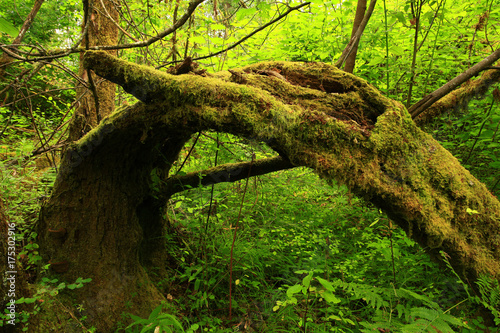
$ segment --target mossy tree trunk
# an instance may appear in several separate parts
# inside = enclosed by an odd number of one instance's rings
[[[150,175],[152,170],[159,167],[168,172],[168,165],[172,163],[189,136],[167,126],[155,126],[162,114],[143,113],[151,110],[143,106],[137,106],[136,114],[113,121],[108,120],[77,143],[68,148],[61,163],[60,170],[50,202],[41,210],[39,226],[40,244],[52,264],[51,270],[70,282],[80,277],[93,279],[89,287],[83,288],[77,299],[84,309],[83,315],[88,315],[92,324],[98,328],[98,332],[110,332],[124,311],[145,316],[164,298],[151,282],[145,269],[157,269],[168,262],[163,244],[162,205],[152,197]],[[146,121],[139,126],[136,116],[140,114],[154,121]],[[64,332],[70,332],[73,327],[65,327]],[[150,126],[154,126],[154,130],[149,130]]]
[[[164,296],[154,286],[147,271],[168,264],[161,241],[164,225],[161,208],[172,194],[184,190],[183,185],[196,181],[204,185],[247,177],[248,163],[226,165],[197,174],[181,176],[169,175],[169,169],[185,142],[196,132],[210,129],[230,133],[265,143],[278,152],[280,157],[255,163],[251,175],[296,166],[309,166],[327,180],[335,180],[346,184],[353,192],[378,206],[437,259],[441,250],[450,256],[450,262],[462,277],[472,282],[481,274],[488,274],[498,279],[500,275],[500,204],[479,181],[460,165],[458,161],[432,138],[416,126],[404,106],[385,97],[363,80],[325,64],[276,62],[262,63],[208,77],[192,74],[175,76],[120,60],[102,52],[86,52],[85,64],[99,75],[118,84],[142,102],[115,113],[66,151],[52,196],[41,212],[39,230],[41,251],[63,278],[92,277],[92,283],[77,293],[77,301],[83,304],[89,319],[102,332],[108,332],[123,310],[145,316]],[[152,170],[164,180],[158,184],[151,181]],[[479,214],[468,214],[473,209]],[[124,306],[129,300],[131,308]]]

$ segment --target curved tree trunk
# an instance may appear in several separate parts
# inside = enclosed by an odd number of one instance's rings
[[[111,332],[123,311],[145,316],[165,298],[151,282],[146,271],[165,264],[167,260],[163,244],[162,205],[152,198],[150,174],[153,168],[160,167],[168,171],[168,167],[176,158],[179,151],[189,137],[166,126],[156,126],[157,119],[151,114],[147,114],[153,122],[149,124],[144,123],[139,126],[135,117],[123,117],[112,121],[108,120],[76,144],[69,147],[63,158],[50,203],[43,207],[39,221],[40,246],[44,248],[44,253],[50,260],[52,270],[68,281],[73,281],[79,277],[93,279],[89,287],[83,288],[77,297],[86,311],[81,315],[88,315],[100,332]],[[151,110],[139,105],[134,111],[139,113]],[[157,127],[152,131],[146,130],[153,125]],[[72,327],[65,327],[63,331],[67,332]],[[122,111],[121,116],[127,113],[131,111]]]
[[[450,262],[462,277],[472,282],[481,274],[488,274],[498,279],[500,275],[500,203],[448,152],[415,125],[404,106],[383,96],[363,80],[325,64],[301,64],[282,62],[262,63],[208,77],[189,74],[176,76],[116,59],[103,52],[87,52],[84,63],[98,74],[118,84],[142,101],[105,119],[97,128],[67,150],[50,200],[42,209],[39,226],[40,247],[45,257],[53,262],[52,269],[68,280],[91,277],[94,281],[76,294],[76,300],[83,304],[89,319],[102,332],[108,332],[123,311],[145,316],[164,296],[152,284],[146,269],[169,261],[162,257],[161,235],[164,231],[160,208],[173,193],[191,180],[169,175],[169,169],[181,148],[193,133],[209,129],[226,132],[264,142],[278,152],[282,157],[263,163],[260,173],[295,166],[308,166],[328,180],[337,180],[382,209],[433,256],[439,259],[438,251],[444,251],[451,257]],[[214,183],[241,178],[243,164],[226,166],[207,172],[198,180],[203,184],[211,183],[204,177],[212,177]],[[158,184],[150,180],[153,169],[165,181]],[[468,209],[479,212],[470,216]],[[129,300],[131,308],[124,306]]]

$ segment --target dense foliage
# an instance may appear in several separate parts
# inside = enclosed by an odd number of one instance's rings
[[[483,293],[477,295],[449,268],[443,269],[430,262],[425,252],[410,240],[381,213],[337,184],[327,185],[308,170],[294,169],[236,183],[196,189],[179,194],[171,200],[168,212],[173,220],[168,240],[174,258],[169,275],[159,279],[169,301],[145,319],[123,313],[123,329],[131,317],[135,324],[125,330],[132,332],[153,332],[158,325],[166,331],[217,332],[240,330],[250,332],[371,332],[483,332],[487,330],[483,312],[476,312],[479,305],[490,310],[499,326],[500,294],[498,283],[481,279]],[[0,189],[11,220],[17,224],[18,260],[33,288],[33,293],[18,302],[33,305],[17,319],[26,323],[31,316],[44,315],[57,308],[57,296],[92,282],[85,280],[62,282],[49,275],[37,252],[36,236],[33,229],[40,203],[48,195],[57,169],[58,150],[65,139],[67,124],[76,103],[74,87],[78,71],[78,54],[36,63],[18,62],[8,65],[0,86]],[[494,0],[451,3],[444,1],[391,0],[378,4],[360,42],[355,74],[366,79],[390,97],[410,106],[499,47],[500,7]],[[218,55],[198,60],[200,67],[215,71],[267,60],[319,61],[335,63],[349,40],[356,1],[316,1],[257,33],[243,43]],[[298,3],[262,1],[212,1],[203,4],[188,23],[171,36],[147,47],[121,49],[119,55],[134,62],[164,68],[189,56],[196,59],[224,50]],[[495,88],[469,105],[460,105],[424,128],[434,136],[495,194],[500,193],[500,92]],[[83,17],[80,1],[56,1],[46,0],[18,49],[29,52],[68,47],[78,39]],[[261,157],[273,154],[255,142],[246,142],[224,134],[203,133],[198,141],[193,140],[176,166],[181,173],[231,161],[250,160],[253,154]],[[121,43],[147,38],[169,25],[185,11],[188,2],[127,0],[120,2],[121,28],[129,33],[121,35]],[[0,0],[0,43],[9,44],[15,36],[9,35],[21,27],[35,1]],[[91,331],[77,306],[72,312],[84,331]],[[117,91],[116,106],[136,102],[121,91]],[[233,281],[231,298],[228,297],[230,275]],[[49,154],[38,156],[42,150],[48,150]]]

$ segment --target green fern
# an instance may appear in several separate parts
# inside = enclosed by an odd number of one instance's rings
[[[389,330],[392,332],[406,332],[410,333],[415,332],[440,332],[444,333],[455,332],[451,326],[462,327],[467,326],[458,319],[442,310],[438,304],[426,296],[403,288],[396,289],[375,287],[373,286],[355,283],[348,283],[338,280],[331,284],[353,294],[352,299],[363,299],[371,306],[376,309],[375,314],[370,323],[366,322],[359,323],[365,328],[360,331],[365,332],[373,332],[373,330]]]
[[[495,324],[500,326],[500,286],[498,281],[488,276],[480,276],[476,282],[480,293],[480,297],[471,295],[468,290],[468,286],[460,277],[455,271],[448,260],[448,256],[444,251],[439,251],[446,265],[457,278],[459,283],[461,283],[468,295],[470,301],[474,302],[481,305],[490,310],[494,317]]]
[[[426,306],[436,310],[440,309],[439,305],[428,297],[409,290],[402,288],[400,288],[396,290],[398,296],[406,299],[411,301],[415,300],[425,304]]]
[[[488,276],[482,276],[478,278],[477,283],[481,296],[481,297],[476,296],[476,301],[491,311],[494,316],[495,324],[500,326],[500,286],[498,281]]]
[[[400,331],[409,333],[416,332],[434,332],[451,333],[455,332],[450,326],[450,324],[456,326],[463,327],[467,326],[463,322],[445,312],[441,312],[436,310],[422,307],[411,308],[411,314],[414,319],[412,323],[402,326]]]
[[[332,283],[333,285],[353,294],[352,299],[362,299],[371,306],[378,310],[382,307],[387,307],[389,304],[387,300],[382,296],[387,292],[387,288],[381,288],[373,286],[363,284],[343,282],[342,280],[337,280]]]

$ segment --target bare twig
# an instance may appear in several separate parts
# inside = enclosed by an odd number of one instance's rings
[[[22,40],[29,29],[35,17],[44,1],[45,0],[36,0],[30,13],[29,13],[20,30],[17,37],[14,40],[12,44],[19,44]],[[4,64],[8,62],[11,56],[9,53],[5,52],[0,60],[0,64]],[[0,70],[0,76],[2,76],[5,69],[5,67],[1,67]]]
[[[216,56],[225,52],[232,49],[241,44],[254,35],[259,32],[263,30],[269,26],[277,22],[287,16],[288,14],[305,6],[310,5],[310,2],[307,2],[294,7],[291,7],[285,12],[266,24],[258,28],[249,34],[233,44],[232,44],[224,49],[214,53],[204,56],[192,59],[196,61]],[[165,64],[164,66],[169,64]]]
[[[110,50],[131,48],[148,46],[152,44],[170,34],[171,34],[183,25],[189,18],[195,10],[204,0],[195,0],[189,3],[186,13],[177,21],[170,27],[162,31],[158,34],[156,36],[152,37],[145,41],[133,43],[118,45],[94,46],[89,49],[94,50]]]
[[[183,16],[170,27],[164,30],[157,35],[145,41],[133,43],[117,45],[91,46],[87,48],[79,48],[78,46],[84,38],[87,32],[89,17],[87,20],[84,31],[75,45],[71,49],[58,50],[47,54],[37,55],[33,58],[23,57],[10,50],[10,46],[5,44],[0,44],[0,49],[13,58],[27,62],[34,62],[46,60],[48,61],[54,59],[64,57],[72,53],[84,52],[86,49],[95,50],[115,50],[148,46],[172,33],[182,26],[192,14],[197,7],[205,0],[195,0],[190,3],[186,12]]]
[[[139,40],[134,37],[119,25],[112,17],[109,13],[103,2],[103,0],[100,0],[102,8],[104,9],[105,15],[115,26],[127,36],[135,42],[139,42]]]

